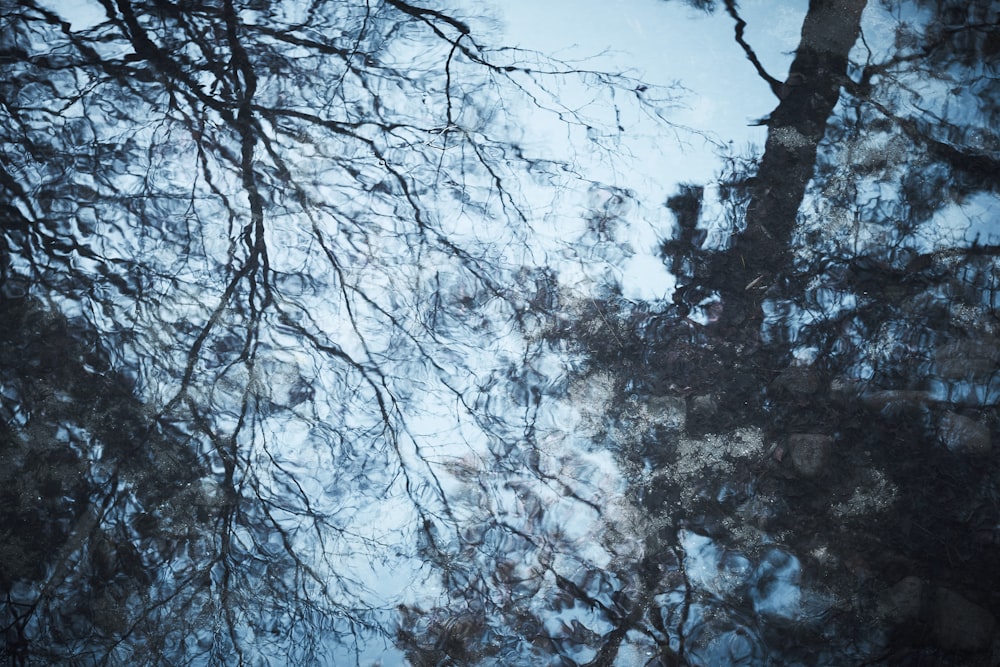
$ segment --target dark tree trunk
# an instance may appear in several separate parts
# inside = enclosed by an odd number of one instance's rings
[[[753,320],[759,319],[759,297],[790,269],[792,236],[798,211],[815,168],[817,149],[847,77],[848,55],[859,35],[861,17],[867,0],[812,0],[802,28],[801,40],[786,83],[779,88],[780,102],[770,116],[768,136],[759,169],[751,187],[751,197],[746,214],[746,230],[736,240],[730,251],[715,258],[708,279],[723,298],[727,308],[722,322],[738,326],[748,317]]]
[[[779,300],[796,292],[792,245],[798,211],[815,170],[818,148],[847,79],[848,56],[860,33],[860,21],[867,0],[812,0],[802,26],[801,38],[787,81],[781,85],[765,75],[780,100],[769,118],[767,144],[756,175],[745,183],[749,200],[745,218],[746,227],[727,251],[703,254],[694,242],[681,248],[691,236],[691,225],[683,216],[699,207],[687,200],[701,195],[690,187],[669,201],[683,232],[677,241],[665,244],[664,251],[673,257],[673,269],[683,283],[690,276],[690,282],[678,289],[674,297],[682,317],[713,298],[713,293],[721,297],[721,310],[717,305],[711,314],[714,321],[702,331],[710,337],[713,361],[700,372],[712,378],[712,385],[731,389],[724,398],[726,410],[744,421],[762,417],[759,409],[775,376],[788,362],[788,346],[762,344],[760,338],[764,300]],[[784,419],[772,412],[767,419],[772,429],[783,429]],[[687,277],[677,267],[691,268]]]

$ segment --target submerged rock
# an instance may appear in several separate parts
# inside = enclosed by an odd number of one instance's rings
[[[971,653],[984,651],[990,648],[996,639],[997,624],[995,619],[988,610],[947,587],[937,587],[915,576],[906,576],[883,594],[879,604],[880,613],[890,624],[910,630],[909,641],[922,646],[928,641],[939,649]]]
[[[864,392],[867,384],[860,380],[844,377],[837,377],[831,380],[829,387],[829,394],[830,398],[840,404],[852,403],[860,397]]]
[[[941,417],[938,424],[938,436],[941,443],[951,451],[975,455],[988,455],[992,449],[990,432],[988,427],[968,417],[951,412],[946,412]]]
[[[783,370],[772,382],[772,389],[782,389],[795,397],[815,394],[820,386],[820,380],[818,372],[813,368],[808,366],[792,365]]]
[[[933,373],[943,378],[956,379],[987,380],[996,373],[1000,359],[1000,340],[989,337],[956,341],[943,346],[936,351],[932,369]]]
[[[880,390],[867,393],[862,396],[862,401],[867,407],[877,410],[887,410],[895,412],[899,412],[923,409],[936,400],[930,392],[911,390]]]
[[[970,651],[981,651],[989,648],[993,641],[996,630],[996,621],[989,611],[947,588],[938,588],[935,595],[931,618],[935,641],[943,648],[951,650]]]
[[[671,430],[680,431],[685,428],[687,407],[685,399],[681,397],[665,395],[650,397],[647,401],[646,408],[651,417],[660,426]]]
[[[688,399],[687,414],[687,422],[689,427],[697,431],[706,431],[711,429],[719,415],[719,401],[714,395],[710,394],[696,395]]]
[[[817,434],[793,434],[788,437],[788,448],[790,452],[792,463],[796,471],[805,476],[812,477],[821,473],[833,443],[833,438],[827,435]]]
[[[923,581],[915,576],[907,576],[898,582],[887,591],[880,606],[883,616],[895,623],[902,623],[918,619],[921,610],[924,587]]]

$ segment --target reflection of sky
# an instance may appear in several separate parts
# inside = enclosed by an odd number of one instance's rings
[[[69,23],[72,31],[77,32],[91,28],[97,25],[107,17],[104,10],[96,0],[39,0],[38,4],[43,7],[59,14],[61,18]]]
[[[995,194],[977,192],[961,203],[950,202],[936,212],[930,220],[919,227],[915,236],[915,246],[923,253],[943,247],[962,247],[975,244],[986,245],[1000,244],[1000,229],[997,224],[1000,214],[1000,202]]]
[[[734,20],[721,10],[709,15],[676,1],[644,0],[637,2],[590,0],[582,1],[560,0],[546,3],[520,2],[503,3],[510,42],[569,59],[600,55],[591,62],[598,69],[634,71],[640,79],[663,86],[679,80],[690,92],[676,121],[716,134],[739,145],[752,141],[762,145],[765,129],[746,124],[770,112],[776,103],[765,81],[758,78],[734,38]],[[772,76],[784,80],[805,11],[805,2],[768,2],[756,1],[740,3],[741,14],[748,23],[746,37]],[[718,167],[711,156],[692,151],[683,162],[665,154],[660,159],[669,170],[669,182],[708,180]]]
[[[752,144],[762,146],[767,128],[748,124],[772,111],[776,101],[766,82],[759,78],[734,38],[734,20],[722,10],[707,15],[683,3],[646,0],[635,2],[588,0],[582,2],[563,0],[552,2],[504,2],[501,15],[506,24],[509,43],[579,63],[582,68],[629,73],[649,83],[668,87],[679,81],[684,87],[679,108],[667,110],[667,120],[681,127],[670,133],[637,116],[626,131],[621,152],[633,154],[626,167],[604,175],[611,182],[635,191],[638,202],[627,230],[621,230],[617,239],[635,252],[631,256],[607,258],[626,298],[646,300],[670,296],[674,284],[655,252],[660,240],[669,235],[672,219],[661,205],[680,183],[709,183],[720,168],[719,152],[727,147],[738,154]],[[805,2],[741,2],[742,17],[748,22],[746,37],[772,76],[784,80],[797,43]],[[549,134],[547,139],[554,144],[559,134]]]

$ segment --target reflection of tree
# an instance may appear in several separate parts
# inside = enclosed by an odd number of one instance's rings
[[[689,186],[671,200],[683,237],[663,246],[673,266],[689,267],[676,297],[680,311],[701,316],[709,369],[687,366],[701,382],[688,398],[689,406],[714,415],[712,384],[725,388],[724,412],[745,412],[746,404],[766,406],[763,415],[745,414],[744,419],[764,419],[773,441],[774,456],[757,483],[757,492],[791,500],[806,511],[781,511],[771,523],[805,536],[825,531],[811,514],[816,510],[839,529],[842,564],[857,558],[884,589],[910,575],[942,588],[918,601],[922,637],[904,631],[882,660],[952,660],[949,650],[975,648],[988,661],[989,638],[964,644],[944,630],[952,586],[979,604],[962,607],[981,629],[994,627],[983,607],[997,611],[995,601],[981,594],[983,580],[996,581],[989,559],[996,539],[997,489],[989,452],[997,430],[996,310],[997,270],[995,224],[997,176],[995,57],[998,24],[995,3],[810,3],[788,79],[782,85],[764,71],[745,38],[736,3],[724,4],[737,23],[736,39],[779,100],[767,121],[768,135],[762,156],[747,159],[753,168],[727,174],[716,191],[732,208],[723,230],[736,232],[726,243],[694,243],[705,231],[684,219],[699,212],[702,189]],[[889,615],[889,624],[907,625],[915,618]],[[675,348],[689,339],[673,335],[665,347]],[[700,224],[718,227],[720,222],[702,217]],[[859,503],[880,512],[854,510]],[[802,553],[816,546],[803,539]]]
[[[160,425],[133,396],[130,380],[111,368],[107,358],[95,348],[95,334],[30,300],[4,301],[3,353],[5,430],[3,440],[4,521],[3,586],[6,597],[4,621],[11,664],[64,661],[62,649],[71,647],[77,657],[99,654],[117,637],[139,634],[146,642],[165,641],[171,625],[169,612],[188,607],[203,597],[210,563],[179,555],[207,549],[203,536],[221,504],[182,431]],[[156,564],[169,560],[170,569],[161,572]]]
[[[488,20],[392,0],[383,3],[118,2],[90,20],[26,1],[0,18],[3,245],[5,447],[9,539],[3,553],[9,655],[26,663],[92,655],[110,662],[302,663],[374,660],[394,645],[414,664],[680,664],[761,662],[769,642],[789,661],[808,661],[811,646],[864,663],[883,646],[860,631],[876,604],[874,588],[828,603],[862,577],[890,583],[906,572],[966,593],[986,568],[998,518],[991,472],[945,450],[984,446],[996,425],[996,262],[992,247],[945,239],[935,216],[951,204],[996,190],[992,55],[997,23],[985,3],[928,5],[936,29],[915,30],[891,3],[883,13],[899,25],[896,42],[866,33],[866,2],[811,2],[787,81],[765,73],[744,36],[736,2],[723,3],[737,22],[737,39],[777,100],[761,156],[734,157],[720,186],[689,185],[667,202],[681,233],[663,246],[680,284],[672,311],[659,312],[607,293],[578,293],[537,257],[533,189],[581,179],[593,195],[583,239],[608,256],[637,191],[591,182],[583,164],[560,164],[538,155],[523,113],[547,113],[600,149],[621,138],[621,99],[659,114],[646,85],[482,43]],[[704,196],[714,190],[728,204],[725,243],[705,224]],[[927,85],[972,84],[946,108],[932,108]],[[955,107],[984,114],[975,132]],[[893,497],[912,509],[887,515]],[[573,101],[582,81],[590,105]],[[575,372],[563,377],[567,349]],[[796,590],[794,614],[782,601]]]
[[[302,663],[362,655],[394,640],[398,604],[414,605],[422,583],[442,572],[451,591],[468,590],[470,599],[512,587],[518,572],[503,574],[517,551],[535,549],[526,526],[465,505],[454,479],[466,464],[504,481],[522,504],[538,493],[556,493],[594,512],[585,481],[530,463],[539,400],[553,390],[531,365],[544,362],[548,343],[540,335],[556,290],[551,277],[530,267],[523,240],[532,232],[525,188],[559,179],[563,166],[535,157],[517,116],[526,102],[600,143],[602,117],[613,118],[622,94],[650,113],[659,113],[652,89],[624,78],[586,71],[514,49],[490,49],[472,34],[487,22],[393,0],[383,3],[129,2],[101,3],[101,15],[66,14],[30,0],[4,12],[1,41],[6,73],[2,93],[3,285],[9,310],[74,323],[46,338],[63,347],[55,379],[4,388],[11,405],[23,402],[32,421],[10,430],[11,457],[43,446],[61,460],[54,473],[15,468],[24,479],[9,502],[44,534],[36,544],[13,540],[4,558],[24,565],[4,570],[11,655],[26,662],[89,655],[115,663],[163,658],[251,665],[270,658]],[[559,86],[584,81],[596,103],[566,105]],[[487,529],[517,541],[469,560]],[[44,381],[76,387],[56,404],[31,394]],[[24,504],[36,486],[55,506],[29,510]],[[80,471],[69,506],[55,483]],[[11,319],[10,340],[30,340],[27,321]],[[80,609],[66,590],[88,576]],[[484,358],[482,341],[498,341],[497,359]],[[41,555],[46,575],[26,564]],[[28,360],[45,352],[28,346]]]

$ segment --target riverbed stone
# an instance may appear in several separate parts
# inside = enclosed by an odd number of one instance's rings
[[[882,600],[881,609],[884,616],[895,623],[902,623],[911,621],[918,618],[921,611],[924,588],[924,582],[917,576],[907,576],[891,587],[886,593]]]
[[[963,379],[985,381],[995,373],[1000,362],[1000,340],[992,337],[983,337],[975,339],[956,341],[943,346],[936,351],[933,366],[934,374],[947,379]]]
[[[790,451],[792,463],[796,471],[804,476],[813,477],[822,472],[825,462],[833,445],[833,438],[827,435],[819,434],[793,434],[788,437],[787,445]]]
[[[940,418],[938,424],[938,436],[942,444],[953,452],[975,455],[987,455],[991,452],[992,446],[989,428],[973,419],[953,412],[946,412]]]
[[[794,396],[802,396],[814,394],[819,390],[820,380],[817,370],[808,366],[792,365],[783,370],[772,382],[772,387],[783,390]]]
[[[881,411],[888,410],[894,412],[902,412],[917,411],[927,407],[934,399],[930,392],[913,390],[895,390],[890,389],[869,392],[863,395],[862,400],[867,407]]]
[[[680,431],[685,428],[687,412],[686,400],[682,397],[665,395],[649,397],[646,408],[657,425],[671,430]]]
[[[841,377],[834,377],[829,384],[829,394],[830,398],[840,404],[844,404],[851,403],[863,394],[866,388],[866,383],[853,378]]]
[[[956,592],[944,587],[936,589],[932,614],[932,625],[935,641],[942,647],[950,650],[969,651],[981,651],[990,647],[996,635],[996,620],[985,608],[970,601]]]
[[[687,412],[688,423],[695,426],[705,427],[711,425],[714,420],[718,417],[719,407],[719,401],[714,395],[710,394],[692,396],[688,399]]]

